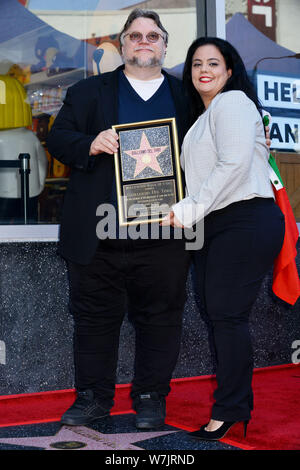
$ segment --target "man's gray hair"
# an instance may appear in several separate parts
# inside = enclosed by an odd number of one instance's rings
[[[121,32],[119,37],[120,39],[120,43],[121,47],[123,45],[123,41],[124,35],[129,28],[133,21],[138,18],[147,18],[152,19],[161,30],[164,34],[164,39],[166,46],[168,42],[168,33],[161,23],[159,15],[155,12],[150,10],[145,10],[137,8],[132,11],[128,17],[126,22]]]

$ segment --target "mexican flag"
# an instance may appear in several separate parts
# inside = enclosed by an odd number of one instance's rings
[[[299,234],[294,215],[282,180],[274,158],[270,153],[269,159],[270,171],[270,176],[277,205],[279,206],[285,218],[285,235],[282,248],[274,263],[273,280],[272,289],[276,296],[288,303],[294,305],[300,295],[300,282],[295,259],[297,254],[296,245],[298,240]]]

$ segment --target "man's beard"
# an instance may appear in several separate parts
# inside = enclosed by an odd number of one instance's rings
[[[154,57],[144,60],[139,57],[134,56],[133,58],[129,58],[124,55],[124,53],[122,57],[124,64],[125,64],[142,68],[149,68],[153,67],[162,66],[164,62],[164,58],[162,55],[160,58]]]

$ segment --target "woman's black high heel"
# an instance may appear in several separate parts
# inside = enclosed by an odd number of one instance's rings
[[[202,426],[199,430],[187,434],[191,437],[195,439],[208,440],[218,440],[223,438],[227,433],[233,425],[237,423],[237,421],[225,421],[217,430],[213,431],[206,431],[205,428],[206,427],[208,423]],[[246,437],[247,427],[249,421],[247,420],[245,421],[244,422],[244,437]]]

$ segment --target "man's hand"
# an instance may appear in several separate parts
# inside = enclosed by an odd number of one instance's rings
[[[94,156],[103,153],[113,154],[118,151],[119,146],[118,141],[118,135],[113,129],[109,129],[99,133],[90,146],[90,150],[89,154]]]
[[[270,138],[270,130],[269,126],[265,126],[265,132],[266,140],[266,144],[270,150],[271,145],[271,141],[272,142]]]
[[[270,121],[270,117],[271,117],[269,113],[264,112],[265,114],[263,118],[263,121],[265,130],[266,144],[268,147],[269,148],[271,147],[270,130],[269,125]]]

